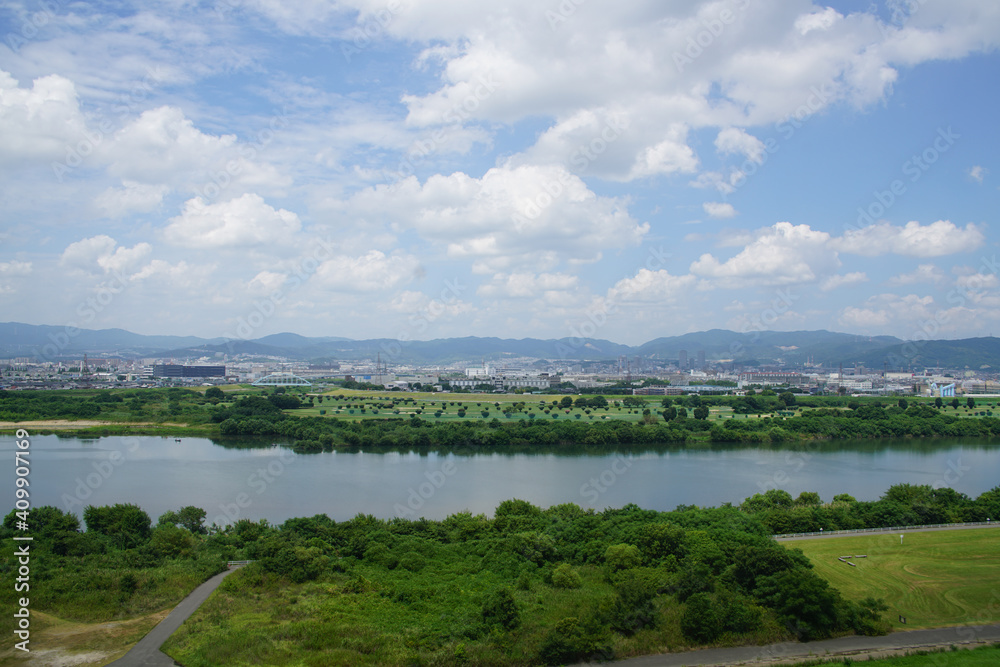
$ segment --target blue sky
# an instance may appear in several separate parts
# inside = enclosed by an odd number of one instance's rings
[[[253,338],[286,330],[311,335],[421,339],[464,335],[555,338],[582,334],[629,343],[705,329],[823,329],[912,339],[987,336],[1000,328],[996,251],[1000,5],[983,0],[812,3],[804,0],[481,2],[450,0],[51,2],[0,5],[0,307],[5,321],[164,333]]]

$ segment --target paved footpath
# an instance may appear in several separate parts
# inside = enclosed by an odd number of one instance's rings
[[[628,667],[683,667],[744,664],[794,659],[834,658],[838,655],[849,655],[861,652],[907,649],[915,650],[979,642],[1000,642],[1000,625],[980,626],[967,626],[896,632],[880,637],[868,637],[852,636],[806,643],[789,642],[764,646],[751,646],[710,649],[638,657],[614,663]]]
[[[165,619],[158,624],[121,658],[109,664],[108,667],[173,667],[177,664],[168,656],[160,651],[160,647],[200,606],[219,585],[226,576],[240,567],[236,566],[214,576],[199,586],[176,606]]]
[[[986,529],[1000,527],[1000,521],[986,525],[964,526],[951,526],[922,528],[918,527],[914,528],[905,528],[893,530],[850,533],[812,535],[808,536],[778,537],[775,541],[790,541],[834,538],[890,535],[906,533],[964,530]]]

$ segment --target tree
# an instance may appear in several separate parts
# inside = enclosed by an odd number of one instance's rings
[[[495,626],[508,631],[518,628],[521,623],[520,612],[510,591],[506,588],[499,588],[488,594],[484,601],[481,611],[483,622],[487,626]]]
[[[667,408],[671,407],[673,401],[672,399],[668,397],[664,397],[661,402],[662,407]]]
[[[87,506],[84,511],[84,520],[88,529],[109,537],[118,548],[125,549],[137,547],[148,542],[151,532],[151,520],[147,513],[134,504],[117,504],[113,506]]]
[[[968,397],[966,403],[966,404],[969,409],[973,409],[976,407],[976,403],[974,398],[970,397]]]
[[[704,420],[708,418],[710,412],[709,408],[703,405],[701,405],[693,409],[693,415],[695,419],[700,420]]]
[[[904,410],[908,408],[908,403],[906,399],[904,398],[900,398],[898,402],[898,407],[899,407]]]
[[[565,409],[573,407],[573,399],[569,396],[565,396],[560,402],[560,406]]]
[[[216,399],[223,400],[225,396],[224,392],[218,387],[213,386],[207,389],[205,393],[205,398],[212,399]]]
[[[662,413],[664,420],[669,421],[676,419],[677,415],[677,408],[672,406],[665,409]]]
[[[680,624],[682,632],[686,638],[699,643],[708,643],[713,641],[717,638],[720,631],[720,620],[710,597],[705,593],[694,593],[687,601],[685,610],[682,615]]]
[[[796,396],[791,392],[787,391],[782,393],[778,396],[778,400],[787,407],[795,406],[796,402]]]
[[[956,397],[951,402],[952,407],[957,410],[959,408],[960,404],[960,400]]]
[[[822,505],[822,500],[818,493],[814,492],[809,492],[803,491],[794,502],[796,506],[814,507]]]
[[[160,516],[158,520],[158,526],[175,525],[179,525],[194,534],[203,534],[207,532],[204,526],[204,521],[206,517],[206,511],[200,508],[193,506],[185,506],[176,512],[169,511]]]
[[[936,397],[934,403],[936,408],[940,409],[943,405],[943,401],[941,397]]]
[[[686,408],[682,407],[681,407],[677,409],[677,419],[686,419],[687,417],[687,412]]]

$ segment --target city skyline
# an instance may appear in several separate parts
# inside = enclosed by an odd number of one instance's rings
[[[996,93],[1000,8],[982,0],[871,3],[746,0],[674,3],[510,2],[501,7],[449,0],[294,2],[220,0],[214,4],[13,2],[0,10],[0,159],[4,208],[0,231],[0,302],[5,321],[205,337],[255,338],[286,331],[307,335],[424,340],[464,336],[556,339],[580,335],[630,344],[696,331],[823,330],[914,339],[990,336],[1000,318],[997,267]]]

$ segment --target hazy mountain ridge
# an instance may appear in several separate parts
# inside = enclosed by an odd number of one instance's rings
[[[252,340],[135,334],[124,329],[74,330],[56,326],[0,323],[0,355],[49,359],[86,354],[161,358],[210,357],[244,354],[306,361],[375,359],[379,355],[384,361],[426,364],[484,360],[496,364],[514,356],[558,360],[613,360],[622,355],[673,362],[684,349],[691,364],[696,364],[699,352],[705,352],[706,361],[779,362],[796,365],[810,361],[830,367],[860,363],[875,371],[887,366],[892,370],[931,366],[975,369],[1000,367],[1000,338],[982,338],[909,342],[890,336],[864,336],[826,331],[752,331],[743,333],[718,329],[653,339],[639,346],[629,346],[602,339],[510,339],[474,336],[415,341],[388,339],[355,340],[336,336],[310,337],[288,332],[273,334]]]

